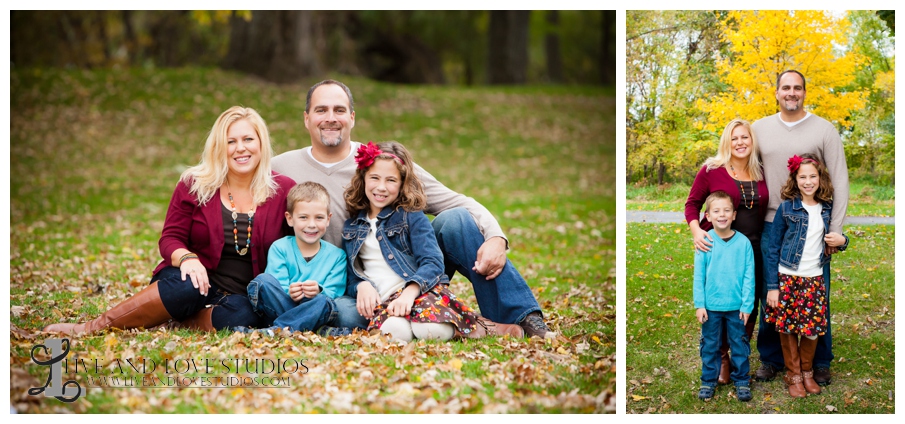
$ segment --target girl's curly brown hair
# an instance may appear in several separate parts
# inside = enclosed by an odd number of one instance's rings
[[[413,162],[409,153],[402,144],[394,141],[376,143],[382,153],[374,159],[392,160],[401,175],[401,185],[399,195],[393,204],[394,208],[401,207],[405,210],[411,212],[423,210],[427,205],[426,196],[423,191],[422,184],[415,171]],[[365,176],[370,167],[363,169],[357,169],[350,184],[344,192],[344,198],[349,216],[354,218],[359,212],[370,208],[370,203],[365,191]],[[403,161],[403,164],[388,154],[394,155]]]
[[[818,160],[817,156],[810,153],[806,153],[799,156],[804,160],[810,159],[812,161],[802,162],[798,169],[789,173],[789,177],[781,191],[781,200],[792,199],[796,197],[801,198],[801,193],[797,183],[797,175],[803,165],[808,164],[815,165],[817,169],[819,180],[819,186],[814,195],[815,200],[826,203],[832,200],[834,190],[830,179],[828,170],[824,164]]]

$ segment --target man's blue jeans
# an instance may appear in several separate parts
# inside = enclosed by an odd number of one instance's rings
[[[289,327],[291,331],[314,331],[322,326],[334,324],[337,316],[335,301],[322,293],[312,298],[304,298],[298,303],[292,300],[282,287],[277,279],[266,273],[258,276],[250,282],[247,288],[248,298],[256,313],[260,314],[268,322],[273,322],[273,326],[281,328]]]
[[[443,212],[436,216],[432,224],[439,246],[444,255],[445,271],[450,280],[457,271],[467,278],[472,284],[482,316],[499,323],[514,324],[520,323],[529,313],[542,311],[529,286],[508,258],[502,272],[494,280],[489,280],[472,269],[477,259],[477,251],[484,242],[484,237],[473,218],[465,208],[455,208]],[[360,316],[356,309],[356,299],[348,296],[344,296],[336,299],[338,327],[363,328],[368,325],[368,320]]]
[[[708,319],[702,325],[701,329],[700,352],[702,363],[702,371],[701,378],[702,384],[713,387],[717,385],[721,364],[721,358],[720,347],[722,343],[721,334],[725,328],[730,347],[730,358],[733,370],[730,377],[736,386],[749,384],[750,376],[749,377],[750,366],[749,362],[750,344],[745,332],[745,324],[739,317],[739,311],[732,311],[724,312],[707,310]]]
[[[765,292],[764,297],[761,299],[757,347],[762,363],[767,364],[779,369],[784,368],[784,363],[779,335],[775,330],[775,325],[764,322]],[[826,311],[827,327],[825,335],[818,337],[818,342],[813,363],[813,368],[829,368],[834,356],[832,352],[832,343],[830,309],[830,279],[831,271],[829,262],[823,267],[823,276],[826,286]],[[761,242],[762,253],[765,259],[770,248],[778,248],[782,240],[769,240],[769,231],[773,223],[765,222]],[[766,272],[776,272],[776,270],[764,270],[766,279]]]
[[[468,279],[472,284],[480,310],[481,315],[495,322],[509,324],[518,324],[531,312],[540,312],[541,308],[527,283],[508,258],[502,272],[494,280],[489,280],[472,269],[477,259],[477,253],[485,240],[473,218],[465,208],[455,208],[442,212],[431,222],[439,245],[444,256],[446,274],[451,280],[457,271]]]

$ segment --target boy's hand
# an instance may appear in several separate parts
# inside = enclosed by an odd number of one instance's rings
[[[705,308],[697,308],[696,311],[696,317],[700,324],[704,323],[708,320],[708,316]]]
[[[356,304],[359,314],[364,317],[370,319],[374,317],[374,309],[380,302],[379,292],[367,281],[361,281],[358,286],[357,304]]]
[[[387,306],[387,311],[390,316],[406,317],[410,314],[414,301],[420,293],[420,287],[416,284],[408,284],[401,295]]]
[[[749,319],[750,314],[748,313],[740,312],[739,318],[743,321],[743,324],[746,324],[748,319]]]
[[[768,291],[766,299],[767,305],[774,308],[778,307],[779,292],[778,288],[777,290],[770,290]]]
[[[321,292],[317,282],[312,280],[308,280],[303,282],[298,282],[290,284],[289,289],[289,294],[293,301],[298,302],[305,298],[312,298]]]

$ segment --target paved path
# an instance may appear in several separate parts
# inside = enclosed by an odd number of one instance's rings
[[[684,214],[679,212],[632,211],[626,211],[626,222],[668,223],[685,223]],[[895,217],[847,217],[845,221],[846,225],[850,224],[855,225],[874,225],[878,224],[891,225],[895,225]]]

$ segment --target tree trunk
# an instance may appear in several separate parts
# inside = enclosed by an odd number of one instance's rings
[[[237,70],[259,76],[269,81],[280,83],[289,83],[320,72],[320,63],[314,51],[312,40],[312,11],[255,11],[251,20],[247,22],[238,16],[231,17],[231,29],[229,49],[223,64],[225,68]]]
[[[660,185],[664,184],[666,173],[666,169],[665,164],[661,162],[659,165],[658,172],[658,185]]]
[[[546,56],[548,76],[551,82],[558,83],[562,83],[564,79],[563,75],[562,58],[560,50],[559,33],[560,29],[559,24],[559,15],[557,10],[551,10],[546,13],[546,20],[548,24],[548,30],[545,37]]]
[[[526,74],[528,62],[528,30],[530,11],[490,11],[488,58],[488,83],[493,84],[524,84],[526,80]]]
[[[601,83],[607,85],[616,83],[616,10],[603,11],[601,47],[599,60]]]

